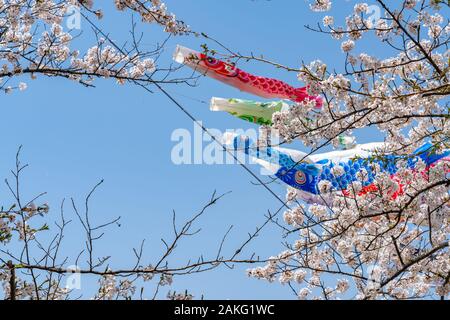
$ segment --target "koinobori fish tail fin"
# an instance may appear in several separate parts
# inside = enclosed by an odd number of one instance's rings
[[[426,165],[430,165],[438,161],[443,158],[450,156],[450,150],[444,150],[444,152],[440,153],[438,153],[435,149],[435,145],[429,142],[428,142],[423,145],[414,151],[414,155],[415,155],[421,158],[426,164]]]

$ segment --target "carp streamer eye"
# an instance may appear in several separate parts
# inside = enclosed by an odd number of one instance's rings
[[[215,59],[211,57],[208,57],[204,60],[206,65],[210,67],[214,67],[218,65],[219,65],[219,60]]]
[[[295,180],[297,184],[302,185],[306,183],[306,177],[305,173],[301,171],[297,171],[295,174]]]

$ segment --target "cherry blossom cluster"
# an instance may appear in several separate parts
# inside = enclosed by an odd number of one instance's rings
[[[11,170],[12,180],[4,179],[13,200],[11,205],[2,205],[0,209],[0,283],[4,291],[0,291],[0,299],[29,300],[61,300],[91,296],[93,295],[84,288],[97,279],[97,289],[92,298],[98,300],[137,299],[147,299],[161,296],[174,300],[191,300],[194,296],[188,292],[180,293],[170,291],[176,277],[189,275],[214,269],[226,259],[220,257],[220,250],[210,260],[202,256],[196,259],[190,259],[184,263],[177,259],[178,265],[173,265],[168,261],[180,241],[195,234],[192,230],[198,218],[204,214],[207,208],[216,203],[223,195],[218,195],[214,192],[200,212],[178,225],[174,212],[172,229],[175,234],[162,240],[165,246],[160,254],[149,257],[144,251],[144,240],[139,248],[133,248],[132,253],[135,260],[130,266],[123,268],[112,268],[111,255],[104,254],[99,256],[94,246],[103,236],[106,229],[119,224],[120,217],[94,224],[89,217],[89,202],[95,191],[104,181],[101,181],[93,187],[86,197],[83,204],[85,212],[81,212],[75,200],[71,198],[71,208],[82,229],[81,237],[86,236],[85,241],[80,241],[80,248],[78,253],[71,257],[66,256],[64,245],[68,226],[73,220],[66,217],[64,199],[60,206],[57,220],[52,223],[47,222],[50,218],[50,205],[40,200],[46,193],[41,193],[28,200],[23,197],[21,185],[22,171],[28,167],[20,162],[20,147],[16,157],[16,166]],[[152,259],[152,264],[142,264],[143,259]]]
[[[293,239],[285,251],[277,256],[271,257],[265,266],[248,270],[250,276],[271,281],[277,280],[283,284],[289,283],[300,286],[298,293],[299,298],[337,298],[351,288],[355,298],[362,299],[391,298],[401,299],[434,296],[448,296],[450,289],[447,279],[450,271],[448,244],[448,235],[450,230],[448,182],[444,173],[450,169],[450,163],[441,162],[434,167],[427,169],[421,164],[426,173],[421,174],[409,169],[401,169],[395,182],[386,174],[380,173],[376,183],[377,191],[361,194],[361,182],[354,182],[349,195],[335,194],[332,202],[326,205],[317,204],[306,206],[296,201],[295,197],[296,191],[291,188],[288,193],[291,209],[284,213],[285,223],[291,227],[289,232]],[[394,196],[400,185],[404,191]],[[323,189],[324,196],[329,191]],[[341,278],[332,276],[338,274]]]
[[[136,273],[134,279],[119,279],[113,274],[104,274],[99,280],[99,288],[97,293],[94,298],[96,300],[110,300],[122,298],[123,299],[131,299],[135,295],[137,287],[135,283],[139,280],[143,280],[145,282],[152,280],[154,276],[154,269],[151,265],[143,269],[144,272]],[[193,296],[187,292],[183,294],[169,291],[167,298],[171,300],[192,300]],[[158,287],[169,286],[173,283],[173,275],[169,273],[162,273],[159,278]]]
[[[115,0],[115,4],[118,10],[123,10],[127,8],[139,13],[143,21],[150,23],[155,22],[164,26],[165,27],[165,31],[176,35],[189,33],[189,28],[184,22],[177,20],[175,15],[173,13],[169,13],[165,4],[159,0]]]
[[[8,210],[0,211],[0,244],[6,244],[12,239],[13,232],[17,232],[19,236],[19,239],[23,241],[27,236],[29,239],[33,239],[35,233],[45,229],[46,227],[42,227],[38,229],[30,227],[28,221],[37,215],[43,216],[49,212],[49,206],[45,203],[39,206],[37,206],[32,202],[20,210],[15,210],[15,207],[12,207]]]
[[[103,17],[102,9],[96,9],[94,1],[82,0],[35,0],[31,1],[23,0],[6,1],[0,0],[0,90],[10,94],[15,90],[25,91],[28,85],[25,80],[27,76],[33,80],[40,75],[62,77],[76,81],[89,87],[95,78],[114,78],[120,85],[127,82],[145,84],[154,82],[156,67],[154,59],[160,52],[161,47],[151,52],[146,52],[139,48],[139,40],[130,41],[131,45],[127,47],[115,43],[110,39],[96,26],[92,26],[96,31],[97,42],[89,48],[74,48],[73,42],[76,31],[66,27],[65,19],[69,19],[74,7],[79,17],[88,17],[86,24],[91,24]],[[138,13],[145,23],[156,23],[162,25],[166,32],[173,34],[183,34],[188,32],[187,26],[176,20],[175,16],[167,11],[165,4],[160,1],[116,0],[115,5],[119,10],[130,9]],[[162,81],[169,81],[165,70]],[[90,15],[96,18],[91,20]]]
[[[105,275],[100,278],[99,283],[99,287],[98,292],[94,298],[96,300],[111,300],[121,298],[126,299],[130,299],[134,294],[136,290],[136,287],[133,282],[127,279],[123,279],[118,281],[114,275]]]
[[[368,175],[362,169],[358,175],[360,180],[353,183],[345,193],[332,193],[330,184],[326,181],[319,183],[319,190],[325,199],[333,199],[325,205],[304,205],[297,197],[297,191],[289,187],[286,198],[292,207],[284,213],[284,221],[289,227],[285,234],[292,240],[287,244],[287,250],[269,259],[266,265],[249,270],[250,276],[271,281],[278,279],[283,284],[290,283],[300,299],[331,299],[344,296],[361,299],[447,297],[450,291],[450,261],[448,236],[450,231],[449,162],[444,160],[429,168],[421,161],[412,170],[405,161],[399,161],[395,164],[399,170],[395,177],[382,172],[374,163],[372,170],[377,175],[371,191],[363,191],[363,183]],[[337,67],[318,60],[302,67],[297,78],[307,84],[311,94],[321,94],[327,102],[319,113],[310,101],[273,115],[273,126],[287,142],[297,139],[315,151],[330,143],[335,147],[339,146],[338,136],[343,134],[352,135],[359,129],[374,127],[385,135],[385,153],[408,155],[429,140],[437,153],[449,148],[450,127],[448,102],[450,73],[448,44],[450,37],[450,22],[441,11],[443,5],[436,1],[402,1],[394,3],[382,0],[374,2],[383,14],[376,21],[368,15],[369,3],[355,3],[352,13],[346,17],[344,26],[336,26],[336,19],[330,15],[323,17],[323,26],[314,29],[340,42],[345,59],[344,68],[339,72],[333,72]],[[390,56],[381,58],[358,50],[358,43],[366,35],[371,36],[372,45],[385,47]],[[311,5],[312,11],[331,11],[331,1],[314,1]],[[334,174],[339,175],[341,168],[336,165]]]

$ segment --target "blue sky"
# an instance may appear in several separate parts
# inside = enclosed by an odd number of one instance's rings
[[[160,238],[170,235],[172,209],[177,212],[179,221],[186,219],[205,204],[214,190],[220,193],[232,191],[200,219],[201,234],[180,244],[170,262],[177,265],[188,257],[214,257],[221,238],[230,225],[234,226],[223,253],[232,253],[263,220],[267,210],[278,210],[279,203],[240,167],[236,165],[173,165],[170,156],[174,143],[170,138],[174,129],[183,128],[193,131],[194,124],[160,93],[151,94],[132,85],[119,86],[109,80],[95,81],[96,88],[87,88],[62,79],[40,77],[35,81],[29,81],[26,92],[0,96],[0,118],[2,122],[0,176],[6,178],[14,163],[14,155],[19,145],[23,145],[22,161],[30,164],[22,182],[24,195],[30,197],[44,190],[49,193],[43,198],[53,209],[48,219],[57,219],[61,199],[73,197],[81,204],[88,191],[101,179],[106,179],[91,202],[93,220],[100,223],[121,216],[121,226],[112,228],[96,246],[98,256],[112,255],[111,265],[115,267],[133,266],[132,248],[139,246],[141,240],[146,239],[143,263],[151,262],[162,250]],[[302,26],[322,21],[323,14],[310,12],[304,0],[240,0],[218,1],[205,0],[187,1],[166,0],[167,6],[196,31],[204,32],[243,54],[256,53],[289,66],[299,66],[302,60],[306,62],[320,59],[338,70],[343,64],[340,43],[306,29]],[[183,291],[187,289],[197,297],[225,299],[271,299],[294,298],[288,287],[247,278],[244,270],[249,266],[237,266],[232,271],[223,267],[211,272],[187,277],[176,277],[171,290]],[[211,96],[245,98],[256,98],[207,78],[202,78],[197,87],[172,85],[164,87],[207,127],[221,130],[257,127],[222,113],[210,112],[208,106],[195,100],[209,100]],[[126,40],[131,22],[131,13],[118,13],[102,2],[106,16],[99,24],[119,43]],[[281,232],[273,227],[268,227],[243,255],[255,252],[263,258],[283,251]],[[64,254],[74,257],[84,245],[82,230],[68,205],[65,213],[74,220],[66,235]],[[248,63],[240,66],[251,72],[279,78],[300,87],[295,75],[264,64]],[[199,49],[206,39],[181,36],[169,41],[161,63],[169,63],[176,43]],[[144,43],[149,48],[164,36],[159,26],[138,24],[139,30],[144,32]],[[356,134],[359,143],[383,139],[373,129]],[[338,18],[352,11],[355,1],[342,1],[333,13]],[[91,31],[87,23],[82,21],[82,31],[87,40],[79,40],[80,47],[88,47]],[[90,278],[82,278],[83,287],[89,296],[93,287]],[[4,185],[0,189],[2,204],[7,205],[10,198]],[[284,199],[285,186],[272,183],[272,189]],[[371,53],[386,54],[380,48],[370,47]],[[220,49],[210,42],[208,47]],[[166,286],[161,292],[167,294]],[[257,174],[258,167],[252,167]]]

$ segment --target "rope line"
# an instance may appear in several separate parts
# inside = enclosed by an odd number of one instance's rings
[[[210,133],[208,129],[201,124],[195,117],[174,98],[165,90],[157,83],[153,84],[184,113],[201,128],[203,132],[210,136],[213,141],[221,146],[223,150],[232,156],[242,168],[246,171],[262,185],[262,186],[288,209],[292,209],[270,188],[251,170],[243,163],[238,159],[234,153],[227,148],[212,134]]]

